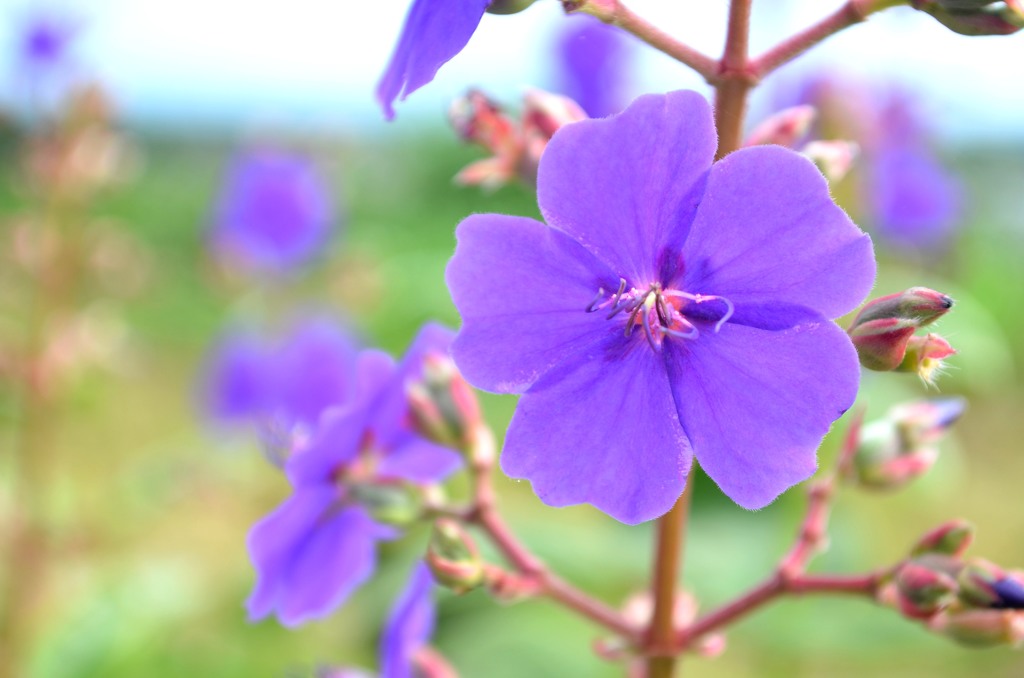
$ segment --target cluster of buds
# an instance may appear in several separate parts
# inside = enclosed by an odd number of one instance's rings
[[[806,140],[817,115],[817,110],[811,105],[801,105],[782,110],[766,119],[753,130],[744,143],[745,147],[770,144],[783,146],[797,151],[815,163],[826,178],[833,182],[841,180],[852,167],[859,151],[859,146],[855,142],[846,140]]]
[[[874,299],[864,306],[853,321],[848,332],[856,348],[862,365],[870,370],[909,372],[917,373],[927,384],[932,384],[942,365],[942,361],[956,352],[943,337],[933,333],[922,336],[914,336],[917,330],[936,321],[952,308],[953,300],[948,296],[924,287],[914,287],[902,292]]]
[[[890,582],[880,590],[880,600],[897,608],[905,617],[924,621],[930,629],[965,645],[981,647],[1004,644],[1017,645],[1024,641],[1024,573],[1009,572],[986,560],[963,557],[973,538],[973,527],[962,521],[953,521],[939,527],[922,537],[911,551],[910,558],[899,565]]]
[[[1012,34],[1024,28],[1024,3],[1020,0],[1005,0],[1001,2],[993,0],[911,0],[911,5],[916,9],[926,12],[952,31],[963,35],[974,36],[1005,35]]]
[[[571,99],[539,90],[531,90],[526,93],[519,123],[510,117],[494,102],[479,91],[474,90],[454,101],[449,112],[449,120],[462,140],[480,145],[492,153],[492,157],[472,163],[459,172],[454,179],[457,183],[465,185],[479,185],[490,190],[516,179],[533,186],[540,158],[548,142],[557,130],[564,125],[587,118],[583,110]]]
[[[902,404],[892,408],[884,418],[865,425],[858,431],[851,463],[845,470],[847,478],[864,487],[875,489],[896,489],[929,470],[938,458],[938,443],[949,428],[964,412],[967,403],[961,398],[943,398]]]
[[[478,402],[472,389],[461,375],[449,356],[437,354],[429,354],[424,357],[422,375],[417,379],[406,384],[406,393],[416,430],[422,436],[441,445],[458,450],[467,450],[472,444],[472,437],[481,424],[481,415]]]

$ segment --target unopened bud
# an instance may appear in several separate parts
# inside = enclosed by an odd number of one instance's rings
[[[926,554],[942,554],[951,556],[956,558],[962,556],[973,540],[974,534],[974,526],[967,522],[962,520],[956,520],[945,523],[922,536],[911,550],[911,557],[920,556]]]
[[[967,609],[947,612],[933,617],[929,622],[929,626],[935,631],[942,634],[963,645],[975,647],[985,647],[1001,645],[1018,646],[1024,638],[1024,613],[1012,610],[993,610]]]
[[[974,559],[965,564],[958,576],[960,587],[960,598],[967,604],[973,607],[997,609],[1024,609],[1024,584],[1019,577],[1008,573],[992,563],[981,559]]]
[[[412,660],[415,670],[414,675],[418,678],[458,678],[458,674],[446,658],[433,648],[429,646],[423,646],[414,653]]]
[[[582,12],[596,17],[606,23],[612,23],[615,19],[617,0],[561,0],[563,8],[566,13]]]
[[[506,15],[520,12],[528,8],[536,0],[492,0],[487,7],[486,12],[498,15]]]
[[[912,618],[929,618],[956,601],[957,582],[948,574],[917,561],[909,561],[900,567],[895,579],[898,593],[898,604],[903,614]]]
[[[482,584],[484,573],[484,564],[472,539],[460,523],[450,519],[440,519],[434,524],[425,560],[438,583],[458,593],[464,593]]]
[[[855,142],[843,140],[831,140],[829,141],[813,141],[805,145],[799,152],[812,161],[829,181],[837,182],[844,178],[852,167],[859,152],[859,145]]]
[[[916,329],[932,323],[951,309],[954,301],[948,296],[927,288],[915,287],[903,292],[874,299],[864,306],[853,321],[848,332],[858,352],[862,365],[869,369],[880,371],[889,371],[900,367],[906,356],[908,345]]]
[[[971,2],[967,0],[915,0],[914,6],[930,15],[949,29],[961,35],[976,36],[1008,35],[1019,31],[1024,24],[1024,20],[1016,3],[980,2]]]
[[[792,148],[807,134],[817,115],[816,109],[808,104],[785,109],[772,115],[759,124],[751,133],[745,142],[744,146],[751,146],[771,144]]]
[[[477,428],[481,420],[479,405],[473,390],[463,378],[451,359],[446,356],[432,354],[425,357],[422,378],[407,384],[406,390],[414,425],[420,434],[433,442],[457,449],[465,449],[469,441],[470,432]]]
[[[423,510],[422,495],[417,487],[403,482],[354,483],[348,486],[349,496],[356,502],[364,507],[376,521],[391,525],[406,526],[416,521],[422,516]]]
[[[932,332],[923,337],[914,336],[909,339],[903,359],[895,371],[916,373],[927,385],[933,385],[937,377],[943,370],[945,359],[955,354],[956,350],[942,337]]]
[[[862,427],[853,457],[850,473],[857,482],[863,486],[878,489],[894,489],[929,470],[938,457],[937,443],[965,409],[965,401],[961,398],[944,398],[903,404],[892,408],[885,417]]]
[[[534,183],[541,156],[552,137],[564,125],[587,119],[585,111],[571,98],[537,89],[531,89],[525,94],[522,122],[523,147],[525,152],[519,169],[520,175],[525,182]]]

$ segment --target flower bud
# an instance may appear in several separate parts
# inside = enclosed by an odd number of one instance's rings
[[[457,593],[464,593],[480,585],[484,576],[484,564],[474,542],[463,526],[454,520],[443,518],[436,521],[433,528],[425,559],[439,585],[447,587]]]
[[[855,142],[843,140],[831,140],[829,141],[813,141],[805,145],[799,152],[812,161],[829,181],[834,182],[840,181],[849,172],[859,152],[859,145]]]
[[[534,183],[541,156],[551,138],[564,125],[587,119],[585,111],[571,98],[537,89],[531,89],[525,94],[522,122],[522,136],[525,153],[519,168],[520,176],[528,183]]]
[[[1013,610],[994,610],[968,609],[946,612],[935,616],[929,622],[929,626],[935,631],[944,635],[961,644],[976,647],[983,647],[1001,645],[1019,645],[1024,638],[1024,614]]]
[[[880,371],[891,371],[901,366],[906,356],[908,345],[915,330],[933,322],[946,313],[953,306],[953,300],[948,296],[927,288],[915,287],[903,292],[878,298],[865,305],[853,321],[848,332],[858,352],[862,365],[869,369]]]
[[[911,550],[911,556],[915,557],[927,554],[939,554],[948,555],[956,558],[961,557],[973,540],[974,534],[974,526],[964,520],[953,520],[934,529],[921,537]]]
[[[492,0],[487,7],[486,12],[491,14],[502,15],[514,14],[522,11],[528,8],[536,0]]]
[[[862,427],[853,456],[850,474],[861,486],[877,489],[893,489],[926,472],[938,458],[938,451],[935,445],[965,409],[965,401],[961,398],[944,398],[903,404],[892,408],[885,417]]]
[[[475,395],[450,358],[435,353],[425,356],[421,380],[410,382],[406,387],[407,396],[415,428],[424,437],[436,443],[457,449],[464,449],[468,443],[470,432],[480,424],[481,418],[479,406]]]
[[[772,115],[760,123],[751,133],[745,142],[744,146],[751,146],[771,144],[794,148],[798,141],[806,136],[817,115],[816,109],[809,105],[801,105],[785,109]]]
[[[422,515],[423,510],[422,497],[419,489],[412,485],[400,481],[394,482],[355,483],[348,486],[349,496],[357,503],[363,506],[376,521],[394,526],[407,526],[419,519]]]
[[[909,561],[901,566],[895,578],[898,595],[897,601],[902,614],[912,618],[928,618],[949,606],[956,600],[957,582],[947,573],[930,567],[923,561]]]
[[[974,559],[965,564],[958,576],[960,587],[960,598],[968,605],[980,608],[1005,609],[1024,609],[1024,584],[1019,577],[1009,574],[994,564],[981,559]]]
[[[1004,7],[1001,3],[991,2],[972,2],[968,0],[915,0],[913,3],[916,8],[927,13],[949,29],[962,35],[973,36],[1008,35],[1019,31],[1024,23],[1018,4],[1014,2],[1008,3]]]
[[[933,385],[936,378],[942,372],[944,365],[943,360],[957,353],[945,339],[935,333],[930,333],[923,337],[911,337],[907,343],[904,358],[895,371],[916,373],[926,384]]]

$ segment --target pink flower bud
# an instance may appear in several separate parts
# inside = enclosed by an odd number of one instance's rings
[[[954,520],[943,524],[922,536],[911,550],[911,556],[918,556],[930,553],[950,555],[955,558],[961,557],[973,540],[974,534],[974,528],[972,524],[962,520]]]
[[[973,36],[1008,35],[1020,30],[1024,23],[1019,4],[1014,2],[1004,4],[996,2],[964,2],[964,0],[911,0],[914,7],[927,13],[949,29],[962,35]]]
[[[983,647],[1001,645],[1019,646],[1024,638],[1024,613],[1013,610],[970,609],[964,610],[950,611],[937,615],[929,621],[929,628],[946,636],[961,644],[974,647]]]
[[[816,109],[808,104],[785,109],[772,115],[760,123],[751,133],[743,145],[748,146],[774,144],[790,148],[794,148],[797,142],[807,134],[817,115]]]
[[[918,619],[929,618],[950,605],[956,600],[957,582],[949,574],[927,566],[924,561],[909,561],[901,566],[895,578],[898,595],[897,602],[902,613],[906,616]]]
[[[406,384],[406,392],[415,428],[424,437],[434,442],[457,449],[466,449],[471,433],[481,423],[481,414],[475,394],[459,373],[452,360],[446,356],[431,354],[425,357],[422,378]]]
[[[878,298],[865,305],[855,318],[848,331],[864,367],[879,371],[890,371],[902,367],[915,330],[936,321],[953,306],[953,300],[948,296],[927,288],[915,287],[903,292]],[[929,367],[934,371],[940,350],[937,343],[927,344],[918,341],[915,345],[916,359],[912,368],[920,374]],[[928,356],[922,356],[921,351],[928,348]],[[924,363],[925,357],[932,362]],[[933,372],[927,372],[929,378]]]
[[[457,593],[464,593],[480,585],[484,578],[484,563],[474,542],[463,526],[454,520],[442,518],[435,522],[431,535],[425,560],[439,585],[445,586]]]

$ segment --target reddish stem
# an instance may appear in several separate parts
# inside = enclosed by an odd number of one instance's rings
[[[645,42],[659,51],[688,66],[705,78],[708,82],[714,82],[718,74],[718,64],[716,60],[670,36],[646,20],[636,14],[620,2],[615,1],[609,16],[601,16],[602,20],[622,28]]]
[[[716,86],[715,115],[715,123],[719,138],[716,160],[724,157],[741,146],[742,131],[748,92],[757,83],[750,71],[748,63],[748,53],[750,14],[750,0],[733,0],[730,4],[728,30],[723,56],[719,64],[719,74]]]
[[[848,0],[845,4],[832,14],[813,25],[778,44],[752,62],[752,73],[759,79],[800,55],[825,39],[849,27],[866,20],[871,14],[893,6],[907,4],[906,0]]]

